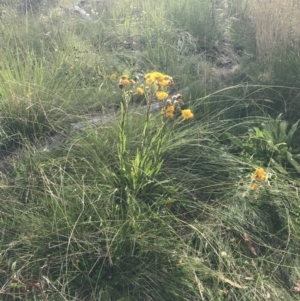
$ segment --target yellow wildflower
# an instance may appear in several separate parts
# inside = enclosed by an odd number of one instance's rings
[[[121,82],[124,86],[131,84],[130,83],[128,79],[123,79]]]
[[[156,73],[149,73],[145,75],[146,83],[149,84],[155,84],[157,80],[156,75]]]
[[[173,79],[173,78],[167,75],[165,75],[163,79],[158,80],[158,85],[163,86],[172,86],[174,84]]]
[[[156,94],[157,99],[159,100],[163,100],[167,98],[168,97],[168,93],[167,93],[163,91],[157,91]]]
[[[161,81],[158,81],[158,85],[163,86],[169,86],[169,82],[170,84],[169,80],[165,80],[165,79]]]
[[[264,168],[259,167],[261,168],[256,168],[255,173],[252,174],[252,178],[253,180],[262,181],[267,181],[268,179],[268,177],[264,169]]]
[[[153,83],[153,79],[152,81],[151,77],[147,77],[149,78],[146,78],[146,83],[148,84],[152,84]]]
[[[140,95],[143,95],[144,93],[144,89],[142,87],[138,87],[137,89],[137,93]]]
[[[174,113],[175,109],[173,105],[170,105],[166,107],[166,109],[161,110],[160,114],[166,116],[164,117],[172,118],[174,117]]]
[[[172,112],[166,111],[165,114],[165,116],[169,118],[173,118],[174,117],[174,113]]]
[[[160,81],[164,80],[165,76],[165,75],[159,72],[153,72],[150,77],[158,81]]]
[[[117,75],[114,73],[110,75],[110,79],[112,80],[116,79]]]
[[[152,73],[147,73],[144,77],[147,84],[152,84],[153,83],[155,79],[152,77]]]
[[[166,112],[174,113],[175,109],[176,108],[172,105],[170,105],[166,108]]]
[[[169,86],[173,83],[173,79],[169,76],[161,73],[159,72],[151,72],[153,73],[148,73],[145,75],[145,79],[147,84],[154,84],[162,86]]]
[[[128,76],[124,75],[123,74],[120,78],[119,84],[118,85],[121,90],[124,86],[126,86],[130,84],[130,79],[129,81]]]
[[[182,115],[184,119],[191,119],[195,116],[194,115],[191,111],[190,109],[185,109],[181,111]]]
[[[253,190],[257,190],[258,188],[258,184],[254,182],[251,187]]]

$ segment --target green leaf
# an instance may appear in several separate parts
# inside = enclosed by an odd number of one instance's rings
[[[254,127],[256,137],[259,138],[264,138],[264,134],[263,133],[258,127]]]
[[[16,269],[16,267],[17,261],[14,261],[12,264],[11,268],[14,273]]]
[[[133,164],[134,166],[139,167],[140,166],[141,158],[139,149],[137,149],[136,157],[135,158]]]
[[[300,120],[298,120],[291,128],[289,131],[288,135],[287,136],[287,141],[286,141],[288,146],[290,145],[292,138],[297,129],[298,125]]]
[[[274,167],[275,168],[280,172],[284,174],[287,174],[287,171],[277,162],[272,158],[270,160],[271,163]]]
[[[242,140],[237,137],[232,135],[232,134],[226,132],[225,134],[226,136],[234,145],[242,148],[243,147],[243,143]]]
[[[278,137],[276,143],[276,144],[279,143],[285,142],[287,138],[286,132],[287,128],[287,124],[288,125],[286,121],[282,121],[281,123],[280,121],[279,128],[279,132]]]
[[[299,174],[300,172],[300,165],[293,159],[293,155],[289,152],[285,153],[287,154],[287,160],[288,160],[290,164],[292,164],[295,169],[296,169]]]

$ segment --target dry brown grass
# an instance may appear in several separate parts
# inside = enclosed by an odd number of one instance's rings
[[[278,51],[283,54],[287,52],[290,46],[296,46],[300,44],[300,2],[297,0],[251,0],[249,3],[249,9],[250,15],[256,26],[256,43],[258,58],[260,62],[270,66],[274,63],[275,58]]]

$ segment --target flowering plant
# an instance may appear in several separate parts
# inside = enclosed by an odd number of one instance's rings
[[[264,182],[268,182],[268,176],[264,169],[265,168],[259,167],[257,169],[256,167],[254,174],[253,172],[251,176],[252,180],[252,184],[251,187],[253,190],[257,190],[258,189],[260,184]]]

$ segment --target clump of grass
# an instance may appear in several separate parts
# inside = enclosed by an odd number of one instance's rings
[[[26,19],[18,19],[8,9],[0,24],[3,28],[10,27],[11,31],[4,31],[3,42],[0,78],[1,104],[1,130],[2,134],[1,141],[3,148],[8,148],[22,144],[24,139],[33,140],[43,136],[47,136],[67,129],[69,123],[79,118],[82,113],[87,112],[91,109],[103,111],[103,107],[113,107],[115,94],[111,93],[110,79],[103,66],[97,65],[102,61],[102,57],[97,56],[88,46],[84,46],[73,36],[68,27],[62,29],[57,38],[53,37],[58,29],[57,25],[50,22],[38,28],[42,22],[29,15]],[[97,104],[96,99],[109,95],[108,99]],[[104,83],[107,89],[101,89]],[[25,41],[23,36],[27,37]]]
[[[297,15],[299,8],[293,1],[282,2],[278,1],[270,3],[263,3],[264,7],[262,8],[260,1],[254,1],[251,5],[253,15],[257,29],[256,30],[256,41],[257,49],[260,60],[264,63],[273,65],[276,57],[276,53],[278,50],[283,54],[289,49],[291,40],[299,40],[298,20]],[[263,10],[269,13],[266,15],[260,14]],[[268,24],[268,26],[264,25]]]
[[[288,290],[297,279],[298,267],[297,248],[298,244],[297,219],[291,218],[290,213],[297,215],[297,191],[288,189],[290,185],[283,176],[271,169],[267,169],[269,184],[263,181],[257,190],[253,190],[251,175],[255,169],[241,158],[230,154],[215,141],[215,136],[232,127],[232,122],[212,113],[209,118],[194,115],[194,119],[178,123],[180,117],[154,116],[128,111],[125,100],[129,92],[124,91],[123,115],[96,129],[91,128],[73,136],[62,146],[49,152],[34,149],[29,145],[28,150],[14,168],[3,187],[7,197],[3,207],[4,212],[11,210],[10,201],[15,204],[14,211],[4,215],[2,222],[6,229],[3,237],[1,262],[3,294],[7,296],[12,292],[23,296],[40,298],[44,295],[64,299],[76,296],[82,300],[89,299],[117,300],[124,297],[133,300],[163,300],[220,299],[263,300],[282,297],[293,300]],[[158,172],[144,176],[150,166],[136,163],[137,154],[141,163],[153,158],[152,165],[159,164]],[[163,119],[164,130],[162,138],[156,135]],[[148,185],[152,185],[149,192],[140,190]],[[133,185],[132,178],[140,181],[138,186]],[[126,76],[120,79],[125,84]]]
[[[265,97],[277,103],[272,107],[277,109],[277,115],[284,110],[294,120],[299,119],[293,112],[298,109],[299,102],[297,101],[298,75],[299,58],[296,50],[299,43],[299,35],[297,14],[299,9],[298,5],[291,1],[282,2],[276,1],[269,3],[258,1],[241,1],[237,3],[232,2],[228,8],[230,16],[232,16],[230,36],[233,40],[240,55],[243,68],[243,76],[236,79],[239,81],[243,81],[267,86],[264,92]],[[262,11],[267,12],[266,16],[261,14]],[[270,90],[270,85],[274,86]]]
[[[197,48],[202,51],[209,49],[215,46],[216,41],[219,39],[221,30],[219,27],[218,20],[216,13],[217,8],[214,1],[201,0],[201,1],[181,1],[174,3],[166,3],[167,7],[166,10],[169,19],[173,20],[175,26],[184,30],[188,33],[186,36],[182,35],[179,43],[185,44],[189,42],[189,37],[195,38],[197,43]],[[187,35],[190,34],[191,36]]]

